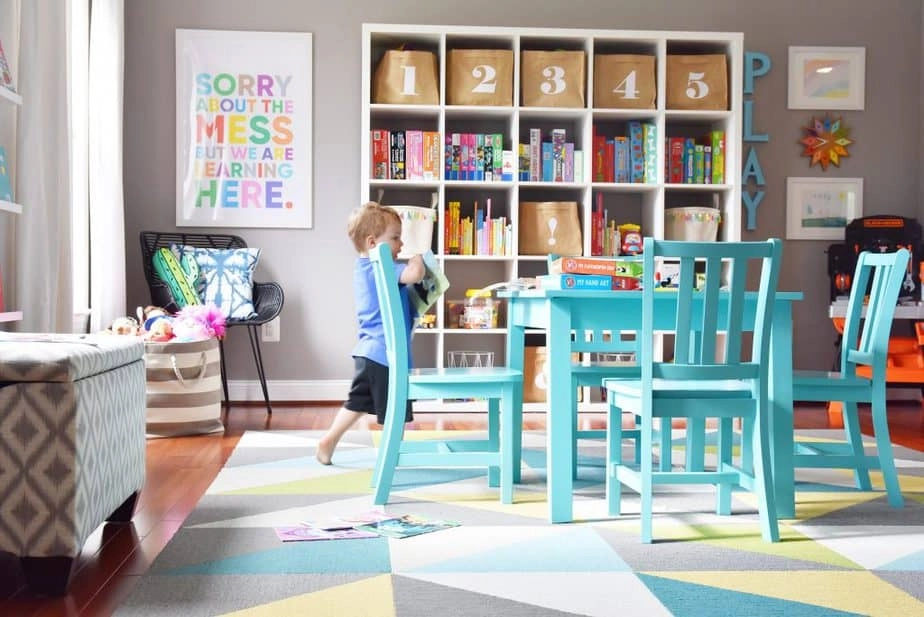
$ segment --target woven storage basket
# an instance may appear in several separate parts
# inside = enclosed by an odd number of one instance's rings
[[[665,210],[665,239],[670,240],[697,241],[716,241],[719,225],[721,221],[721,213],[718,209],[703,207],[678,207]]]
[[[402,205],[389,206],[398,213],[402,221],[402,236],[403,246],[398,258],[408,258],[414,255],[423,254],[431,250],[434,224],[436,219],[436,209]]]

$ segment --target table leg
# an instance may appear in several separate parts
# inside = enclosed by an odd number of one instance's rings
[[[547,493],[551,523],[571,522],[573,518],[572,504],[573,490],[572,465],[574,442],[572,408],[574,393],[571,389],[571,333],[570,304],[567,299],[555,298],[548,302],[549,317],[547,335],[549,379],[547,422]]]
[[[773,465],[772,472],[777,514],[779,518],[795,518],[794,439],[793,396],[792,387],[792,318],[791,303],[783,301],[774,304],[770,346],[770,362],[771,454]]]
[[[513,427],[513,433],[507,442],[512,448],[513,470],[512,483],[520,483],[521,479],[522,455],[522,434],[523,424],[522,419],[523,391],[521,386],[513,398],[511,409],[502,408],[502,414],[510,415],[510,422],[504,424]],[[507,366],[513,369],[523,371],[524,365],[525,330],[522,325],[513,325],[514,320],[511,315],[508,330],[506,352]]]

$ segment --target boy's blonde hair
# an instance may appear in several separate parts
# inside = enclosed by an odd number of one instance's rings
[[[362,253],[366,251],[365,239],[370,236],[377,238],[387,231],[389,224],[397,223],[401,227],[401,220],[397,212],[388,206],[384,206],[371,200],[352,212],[348,221],[348,234],[358,252]]]

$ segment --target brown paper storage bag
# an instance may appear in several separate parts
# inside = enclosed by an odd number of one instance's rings
[[[549,378],[548,372],[546,346],[526,346],[524,350],[523,379],[523,403],[529,403],[546,402]],[[582,388],[576,388],[576,399],[579,403],[582,399]],[[577,362],[580,354],[572,353],[571,357],[573,362]]]
[[[706,55],[667,55],[667,66],[666,101],[668,109],[687,110],[728,110],[727,67],[726,55],[720,54]]]
[[[598,108],[637,109],[654,109],[656,96],[655,56],[628,54],[594,55],[593,98],[593,107]]]
[[[520,202],[519,209],[518,241],[520,255],[544,255],[550,253],[569,255],[579,255],[583,252],[581,228],[578,213],[578,204],[574,202]]]
[[[387,50],[376,68],[373,80],[373,103],[400,104],[439,104],[438,70],[436,55],[432,52],[415,50]]]
[[[522,105],[529,107],[557,107],[580,108],[585,106],[585,53],[581,51],[530,51],[522,51],[521,60],[521,77]]]
[[[504,49],[453,49],[448,52],[447,75],[447,105],[457,105],[511,106],[513,101],[513,51]]]

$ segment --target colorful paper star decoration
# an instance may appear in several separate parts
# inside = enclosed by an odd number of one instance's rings
[[[818,163],[823,170],[827,170],[828,165],[832,164],[839,167],[841,157],[849,156],[847,146],[855,142],[848,138],[849,129],[843,125],[841,118],[831,119],[826,113],[823,119],[812,118],[811,126],[801,128],[806,134],[799,142],[805,146],[801,156],[810,157],[810,167]]]

